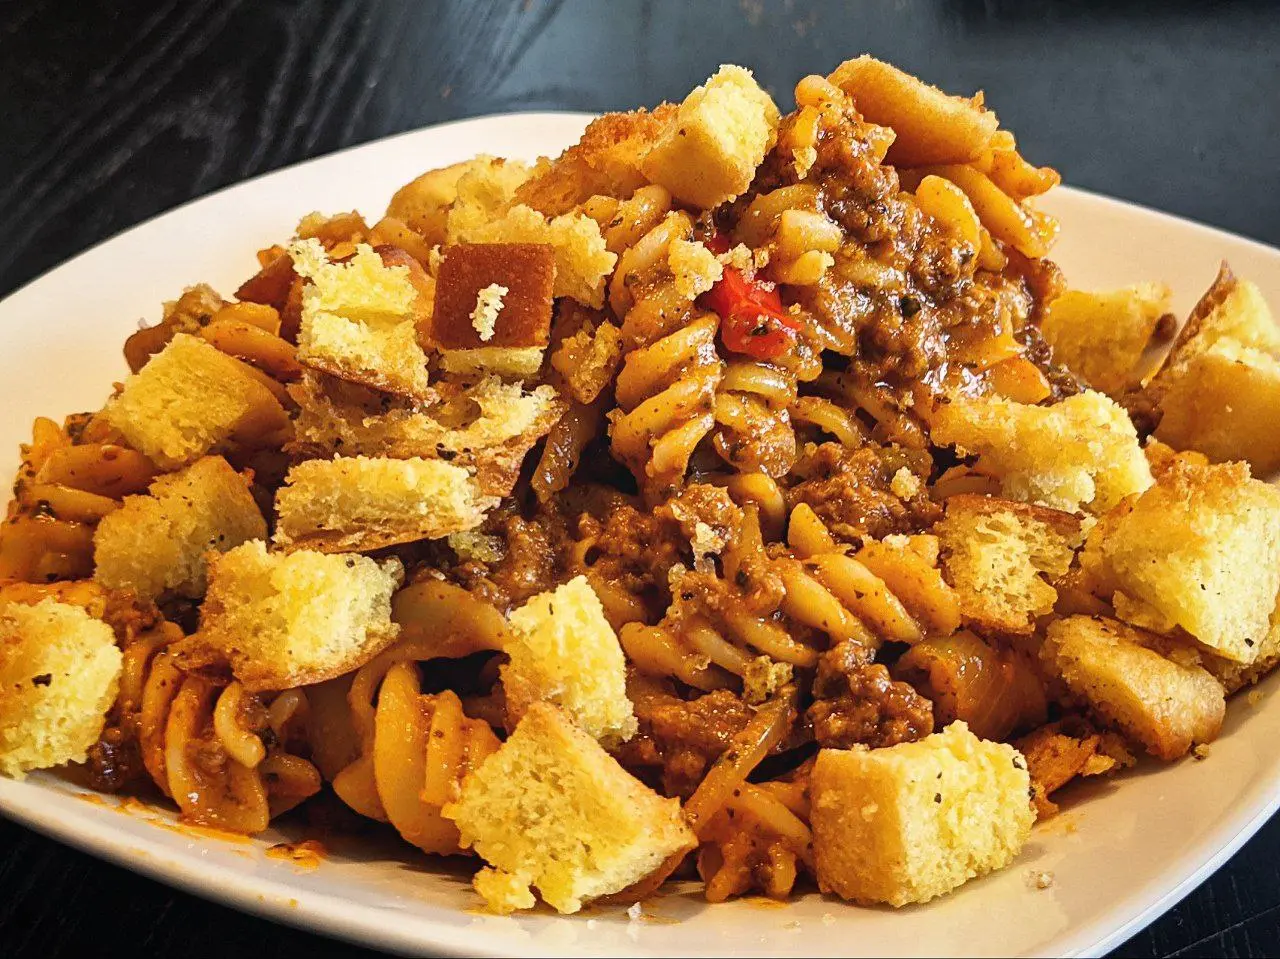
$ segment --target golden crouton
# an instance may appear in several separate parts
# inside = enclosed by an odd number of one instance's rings
[[[958,494],[947,499],[945,517],[932,529],[941,542],[943,568],[947,582],[956,589],[965,621],[980,629],[1011,633],[1032,633],[1036,618],[1051,612],[1058,595],[1052,583],[1066,573],[1083,538],[1082,520],[1074,514],[975,494]]]
[[[1175,448],[1200,450],[1215,462],[1247,460],[1259,476],[1280,470],[1280,442],[1273,427],[1280,415],[1280,331],[1256,285],[1236,279],[1225,263],[1216,281],[1194,309],[1164,365],[1149,386],[1148,395],[1154,401],[1159,418],[1155,436]]]
[[[445,242],[447,219],[450,205],[456,200],[458,180],[474,166],[480,157],[425,172],[395,192],[387,208],[387,216],[402,222],[421,236],[428,245],[438,245]]]
[[[696,88],[684,99],[669,126],[641,161],[641,169],[651,181],[666,188],[676,198],[695,207],[709,210],[746,192],[760,163],[776,141],[780,113],[768,94],[760,87],[747,69],[725,64],[703,85]]]
[[[984,107],[981,93],[970,99],[952,96],[882,61],[865,55],[843,62],[827,79],[852,98],[860,113],[870,122],[892,128],[896,137],[886,157],[888,162],[901,166],[919,166],[929,164],[963,164],[975,159],[987,148],[998,127],[998,117]]]
[[[451,244],[544,244],[553,247],[555,259],[553,293],[555,297],[570,297],[585,305],[598,308],[603,305],[606,280],[612,272],[617,259],[607,248],[598,223],[584,214],[572,212],[549,219],[528,206],[514,205],[498,217],[482,220],[455,230],[451,222]]]
[[[449,210],[446,225],[446,246],[464,242],[481,242],[470,238],[471,233],[503,215],[513,203],[516,190],[529,177],[530,171],[527,165],[521,162],[481,155],[467,162],[467,168],[456,184],[456,197]]]
[[[504,650],[511,659],[501,669],[509,725],[516,725],[533,702],[550,702],[562,708],[582,730],[606,744],[628,740],[637,730],[637,721],[626,693],[626,664],[622,649],[599,600],[586,578],[581,575],[551,591],[535,596],[509,615],[514,640]]]
[[[1255,684],[1273,670],[1280,662],[1280,597],[1278,597],[1276,609],[1272,612],[1269,629],[1259,646],[1258,653],[1252,663],[1243,664],[1212,654],[1206,654],[1203,658],[1203,665],[1225,688],[1227,695],[1231,695],[1245,686]],[[0,593],[0,601],[4,595]]]
[[[563,378],[565,387],[574,400],[583,404],[590,404],[611,384],[623,359],[624,350],[620,328],[605,319],[593,327],[584,325],[571,334],[564,336],[550,356],[550,366]]]
[[[436,459],[355,456],[304,461],[291,468],[275,499],[278,518],[274,543],[289,549],[304,547],[325,552],[377,549],[396,544],[438,537],[479,526],[486,511],[497,504],[497,498],[481,496],[467,470]]]
[[[675,290],[681,296],[691,300],[710,290],[723,277],[723,267],[716,255],[702,243],[676,238],[668,246],[667,260]]]
[[[289,449],[312,456],[356,455],[440,459],[473,472],[477,489],[486,496],[509,495],[528,450],[553,427],[565,408],[553,387],[544,384],[526,392],[520,383],[509,384],[493,376],[456,392],[445,389],[446,400],[430,408],[408,401],[387,401],[386,397],[360,387],[308,374],[289,389],[300,408],[296,426],[296,439]],[[460,408],[467,414],[460,419],[456,414]]]
[[[1050,406],[1023,405],[999,398],[957,398],[940,406],[932,415],[932,442],[979,455],[978,469],[999,478],[1005,497],[1068,511],[1084,508],[1095,515],[1106,511],[1127,495],[1145,490],[1153,480],[1132,423],[1125,411],[1104,395],[1089,390]]]
[[[811,820],[818,883],[822,890],[862,904],[886,903],[895,906],[927,901],[954,890],[966,882],[1008,865],[1020,852],[1035,818],[1029,799],[1029,778],[1025,761],[1012,746],[977,739],[961,721],[920,741],[880,749],[820,750],[813,771]]]
[[[1271,475],[1280,469],[1280,441],[1275,426],[1280,420],[1280,361],[1268,354],[1230,340],[1221,340],[1165,375],[1158,407],[1161,417],[1155,436],[1181,449],[1192,449],[1205,453],[1212,461],[1246,460],[1259,475]]]
[[[395,558],[380,562],[355,554],[324,554],[308,550],[269,554],[263,542],[254,540],[211,559],[209,585],[198,632],[175,646],[181,662],[190,667],[225,661],[248,691],[277,690],[321,682],[357,669],[396,639],[399,628],[391,619],[391,596],[403,580],[403,566]]]
[[[122,660],[112,629],[79,607],[45,599],[34,605],[7,603],[0,606],[0,774],[20,778],[28,771],[84,760],[88,749],[99,737],[116,696]]]
[[[431,329],[432,340],[442,350],[465,350],[483,348],[545,348],[549,337],[555,269],[555,251],[546,244],[495,244],[460,244],[446,249],[438,269]],[[499,308],[487,327],[477,325],[475,318],[479,294],[496,284],[502,289]]]
[[[533,208],[549,217],[567,213],[594,195],[624,199],[647,182],[637,163],[673,120],[678,108],[671,104],[663,104],[651,111],[642,109],[624,113],[606,113],[590,123],[579,141],[553,161],[541,161],[529,179],[516,190],[515,201]]]
[[[1026,760],[1031,781],[1032,801],[1039,821],[1056,814],[1058,807],[1050,798],[1052,794],[1076,778],[1107,774],[1130,765],[1135,761],[1120,741],[1117,733],[1106,731],[1100,732],[1080,717],[1072,716],[1043,726],[1012,742]]]
[[[386,264],[378,252],[366,244],[360,244],[347,262],[331,262],[318,240],[296,241],[290,249],[296,271],[311,282],[303,288],[301,325],[298,337],[298,361],[334,376],[393,393],[416,397],[428,396],[426,357],[418,341],[419,327],[429,316],[431,305],[422,286],[412,282],[409,263]]]
[[[143,599],[154,599],[167,591],[198,599],[205,593],[206,552],[224,552],[249,540],[266,538],[267,525],[243,478],[221,457],[204,457],[182,472],[161,476],[149,487],[149,495],[127,496],[122,507],[103,518],[94,534],[95,580],[112,589],[130,589]]]
[[[1184,651],[1182,663],[1151,648],[1158,638],[1110,619],[1073,616],[1050,623],[1040,657],[1051,674],[1060,677],[1072,694],[1082,699],[1103,721],[1113,724],[1152,754],[1168,761],[1184,755],[1194,743],[1209,742],[1217,736],[1225,715],[1224,687],[1196,661],[1195,652]]]
[[[1141,626],[1161,630],[1177,626],[1221,656],[1246,665],[1255,660],[1266,633],[1280,587],[1280,490],[1250,478],[1247,465],[1240,463],[1205,466],[1179,460],[1162,474],[1157,484],[1101,522],[1088,541],[1080,562],[1096,575],[1101,593],[1110,595],[1120,617]]]
[[[1053,350],[1054,358],[1095,389],[1116,399],[1137,382],[1138,366],[1161,319],[1169,313],[1172,292],[1165,284],[1147,283],[1105,292],[1067,291],[1048,303],[1040,330]]]
[[[247,366],[193,335],[179,333],[138,372],[128,377],[121,392],[107,403],[101,415],[106,423],[118,431],[130,445],[165,469],[177,469],[212,451],[224,451],[239,447],[258,448],[277,442],[288,428],[288,417],[280,403]]]
[[[675,799],[663,799],[626,772],[596,741],[572,724],[564,713],[547,703],[534,703],[504,745],[464,780],[459,800],[444,807],[443,814],[457,824],[464,847],[472,846],[491,865],[475,876],[475,887],[494,911],[505,912],[534,906],[530,887],[536,887],[543,899],[563,914],[577,912],[585,901],[622,890],[653,872],[668,857],[691,848],[697,843]]]

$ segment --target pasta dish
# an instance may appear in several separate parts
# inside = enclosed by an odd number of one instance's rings
[[[191,285],[123,343],[129,371],[98,410],[34,422],[0,533],[0,774],[70,766],[99,790],[150,796],[196,826],[254,835],[299,806],[391,831],[430,856],[470,857],[477,895],[495,912],[641,901],[672,879],[697,879],[711,903],[753,893],[783,900],[808,888],[860,905],[923,903],[1016,861],[1037,822],[1053,817],[1075,781],[1204,753],[1223,725],[1227,700],[1280,661],[1280,491],[1264,481],[1280,467],[1280,333],[1257,287],[1226,266],[1183,323],[1160,282],[1104,291],[1074,290],[1050,258],[1059,225],[1036,205],[1060,176],[1028,162],[981,96],[954,97],[867,55],[800,80],[785,116],[745,68],[726,65],[679,103],[599,116],[563,154],[531,163],[484,155],[423,174],[394,193],[384,216],[313,212],[258,256],[236,291]]]

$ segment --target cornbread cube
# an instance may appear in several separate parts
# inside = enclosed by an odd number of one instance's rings
[[[276,497],[278,520],[274,538],[276,544],[289,549],[304,547],[325,552],[373,549],[430,538],[477,527],[498,499],[480,495],[466,469],[435,459],[355,456],[303,461],[292,468]]]
[[[870,122],[891,128],[896,135],[886,159],[893,164],[906,167],[933,164],[958,164],[977,159],[989,144],[998,127],[998,117],[986,108],[981,92],[969,99],[950,95],[891,65],[867,55],[843,62],[827,79],[852,98],[859,112]]]
[[[1280,442],[1273,427],[1280,412],[1280,331],[1256,285],[1236,279],[1225,265],[1216,282],[1193,311],[1167,361],[1150,386],[1160,417],[1155,436],[1176,448],[1199,450],[1216,462],[1246,459],[1257,474],[1266,475],[1280,469]]]
[[[1047,307],[1040,327],[1045,339],[1053,349],[1054,357],[1096,390],[1116,399],[1135,383],[1135,373],[1161,319],[1169,313],[1172,291],[1164,284],[1146,283],[1105,292],[1089,292],[1070,290],[1053,299]]]
[[[639,160],[651,147],[672,121],[678,109],[674,104],[663,104],[651,111],[641,109],[629,112],[604,114],[589,124],[579,141],[553,161],[542,161],[536,166],[532,176],[516,190],[515,201],[533,208],[550,217],[567,213],[593,196],[627,198],[648,181],[638,167]]]
[[[1280,331],[1260,290],[1253,282],[1239,280],[1224,261],[1213,284],[1196,305],[1171,349],[1167,364],[1173,366],[1225,339],[1275,356],[1280,354]]]
[[[964,722],[956,722],[920,741],[878,749],[820,749],[813,771],[811,821],[819,888],[861,904],[886,903],[895,906],[927,901],[958,888],[969,880],[1007,866],[1019,854],[1035,818],[1029,799],[1030,780],[1024,758],[1011,746],[982,740],[973,735]]]
[[[1203,664],[1224,687],[1229,696],[1245,686],[1254,684],[1273,670],[1280,661],[1280,597],[1278,597],[1277,608],[1272,612],[1269,629],[1259,648],[1256,658],[1249,664],[1241,664],[1216,655],[1206,654],[1203,658]],[[4,593],[0,593],[1,601]]]
[[[1052,583],[1065,575],[1084,536],[1081,519],[1071,513],[974,494],[960,494],[947,499],[945,518],[933,527],[942,549],[942,564],[946,580],[956,589],[964,620],[978,628],[1010,633],[1030,634],[1037,618],[1052,611],[1058,595]]]
[[[174,646],[181,662],[189,667],[218,662],[229,663],[234,674],[250,692],[282,689],[326,681],[358,668],[393,642],[400,628],[391,620],[391,596],[403,580],[403,567],[397,558],[380,562],[355,554],[327,554],[300,549],[289,553],[268,553],[264,543],[256,539],[211,559],[209,585],[198,632]]]
[[[386,215],[402,222],[421,236],[428,245],[437,245],[445,243],[449,208],[457,197],[459,180],[478,162],[485,162],[481,157],[425,172],[397,190],[387,208]]]
[[[620,328],[607,321],[601,321],[592,328],[585,325],[562,339],[550,357],[551,367],[563,378],[565,387],[574,400],[583,404],[590,404],[612,383],[623,358],[624,350]]]
[[[545,348],[549,337],[555,269],[555,251],[547,244],[496,244],[461,244],[446,249],[438,270],[431,330],[432,340],[443,350],[461,350],[483,348]],[[505,289],[501,297],[501,307],[487,336],[475,324],[474,317],[480,292],[495,284]]]
[[[584,576],[579,576],[553,590],[533,597],[509,615],[514,641],[504,649],[511,659],[500,669],[510,724],[516,724],[534,702],[550,702],[562,708],[582,730],[608,745],[627,740],[636,732],[637,722],[626,689],[626,662],[617,637],[605,616],[601,602]]]
[[[673,121],[641,161],[641,169],[651,181],[662,186],[683,202],[701,209],[712,209],[746,192],[760,163],[776,141],[780,113],[768,94],[760,88],[749,71],[739,66],[724,65],[703,85],[694,89],[682,102]]]
[[[331,262],[318,240],[296,241],[289,249],[297,274],[312,281],[303,288],[301,324],[298,337],[298,358],[301,363],[334,376],[393,393],[415,397],[428,397],[426,357],[418,341],[418,326],[430,313],[430,300],[422,286],[413,282],[409,264],[398,261],[388,266],[381,255],[367,244],[358,244],[354,255],[345,262]]]
[[[998,477],[1005,497],[1067,511],[1083,508],[1098,516],[1126,496],[1146,489],[1154,481],[1128,414],[1118,404],[1100,393],[1089,391],[1068,398],[1052,406],[1032,406],[994,397],[954,399],[935,410],[931,424],[932,441],[941,445],[953,445],[960,451],[979,454],[978,469]]]
[[[576,727],[562,711],[548,703],[533,703],[508,741],[465,779],[458,800],[443,807],[443,815],[458,825],[463,848],[472,847],[490,864],[475,877],[475,887],[495,912],[508,912],[533,906],[532,885],[560,913],[576,913],[585,901],[619,891],[645,877],[670,856],[691,849],[697,842],[675,799],[663,799],[626,772],[594,739]]]
[[[269,389],[256,379],[249,367],[194,336],[180,332],[140,370],[127,378],[120,393],[108,401],[101,414],[106,423],[118,431],[131,446],[144,454],[164,469],[177,469],[212,451],[271,445],[288,429],[288,415]]]
[[[676,239],[668,247],[668,265],[672,274],[674,287],[680,295],[691,300],[712,288],[723,277],[723,267],[716,255],[700,242]]]
[[[523,379],[537,375],[543,364],[545,347],[482,347],[472,349],[446,350],[441,352],[441,369],[463,381],[492,376]]]
[[[1052,675],[1056,675],[1099,716],[1161,759],[1172,760],[1184,755],[1193,744],[1211,741],[1218,735],[1225,715],[1225,694],[1222,684],[1200,665],[1194,651],[1173,651],[1168,658],[1152,647],[1159,638],[1113,620],[1076,615],[1050,623],[1040,657]]]
[[[1156,484],[1105,522],[1087,544],[1081,562],[1096,571],[1104,591],[1114,591],[1113,601],[1120,617],[1143,627],[1177,626],[1221,656],[1243,664],[1253,663],[1269,630],[1269,622],[1280,588],[1280,491],[1251,477],[1244,463],[1205,466],[1179,460],[1164,471]]]
[[[568,213],[549,219],[527,205],[514,205],[497,217],[483,220],[455,230],[451,218],[451,244],[526,244],[549,245],[554,250],[555,266],[553,293],[554,297],[570,297],[585,305],[598,308],[603,305],[606,280],[612,272],[617,259],[615,254],[608,251],[598,223],[582,213]]]
[[[1230,340],[1222,340],[1165,376],[1159,407],[1161,417],[1156,436],[1180,449],[1193,449],[1204,453],[1214,462],[1246,460],[1259,475],[1270,475],[1280,469],[1280,442],[1274,426],[1280,419],[1280,363],[1272,356]]]
[[[21,779],[27,771],[84,760],[90,746],[98,739],[117,694],[122,658],[111,627],[92,617],[82,607],[45,599],[33,605],[6,603],[0,606],[0,774]]]
[[[446,245],[468,242],[480,242],[470,238],[471,233],[503,215],[512,204],[518,187],[527,180],[530,174],[529,166],[521,162],[481,155],[468,162],[468,167],[456,183],[456,197],[449,210],[446,225]]]
[[[266,538],[267,525],[245,481],[221,456],[202,458],[182,472],[161,476],[150,485],[148,495],[127,496],[122,506],[102,519],[94,532],[95,580],[111,589],[131,589],[139,598],[154,599],[169,591],[195,599],[204,595],[206,580],[206,552],[223,552],[252,539]]]
[[[447,424],[433,415],[434,408],[408,401],[391,401],[371,390],[306,373],[289,391],[300,407],[292,451],[328,458],[337,454],[442,459],[474,473],[477,489],[486,496],[507,496],[514,484],[526,454],[562,415],[565,405],[551,386],[545,384],[526,391],[520,383],[506,383],[492,375],[463,390],[445,406],[470,405],[478,412],[469,422]]]

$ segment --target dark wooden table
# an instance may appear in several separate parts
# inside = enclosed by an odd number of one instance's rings
[[[1267,2],[1137,2],[1133,0],[865,0],[847,3],[774,0],[445,3],[379,0],[303,4],[266,0],[172,0],[167,3],[9,0],[0,5],[0,296],[76,252],[138,221],[226,184],[347,145],[440,121],[495,112],[556,108],[599,111],[677,99],[724,61],[750,65],[786,108],[795,79],[870,50],[953,91],[983,89],[1030,159],[1058,166],[1070,183],[1118,195],[1280,245],[1280,5]],[[112,945],[147,955],[348,956],[359,950],[229,911],[92,859],[0,820],[0,955],[12,958],[96,955]],[[1272,822],[1215,877],[1116,953],[1124,956],[1280,955],[1280,822]]]

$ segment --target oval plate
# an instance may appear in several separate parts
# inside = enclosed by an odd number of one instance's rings
[[[1143,766],[1117,780],[1079,788],[1065,812],[1038,829],[1015,865],[930,905],[899,910],[854,908],[812,893],[785,907],[753,900],[710,906],[693,889],[672,891],[645,904],[643,917],[631,921],[622,909],[591,909],[571,919],[544,912],[502,918],[481,913],[465,873],[384,838],[336,843],[316,868],[265,855],[270,845],[290,838],[274,830],[253,840],[235,841],[182,828],[168,810],[91,794],[52,774],[37,774],[22,782],[0,779],[0,811],[50,836],[202,896],[287,923],[389,950],[479,955],[1098,955],[1119,944],[1191,891],[1263,824],[1280,802],[1280,701],[1268,696],[1256,707],[1237,697],[1208,761]],[[389,138],[248,181],[160,216],[88,251],[0,302],[0,475],[10,476],[34,417],[99,408],[113,380],[125,376],[120,344],[141,318],[158,319],[160,303],[200,280],[228,292],[257,268],[253,251],[290,235],[300,217],[311,210],[380,213],[393,190],[423,171],[484,153],[527,159],[555,153],[575,140],[590,117],[579,114],[522,114],[469,120]],[[1181,315],[1210,283],[1223,257],[1280,304],[1280,251],[1173,217],[1070,189],[1055,190],[1042,205],[1062,220],[1062,238],[1053,254],[1075,287],[1103,288],[1146,280],[1164,280],[1174,286]],[[1052,872],[1051,888],[1035,889],[1031,875]]]

